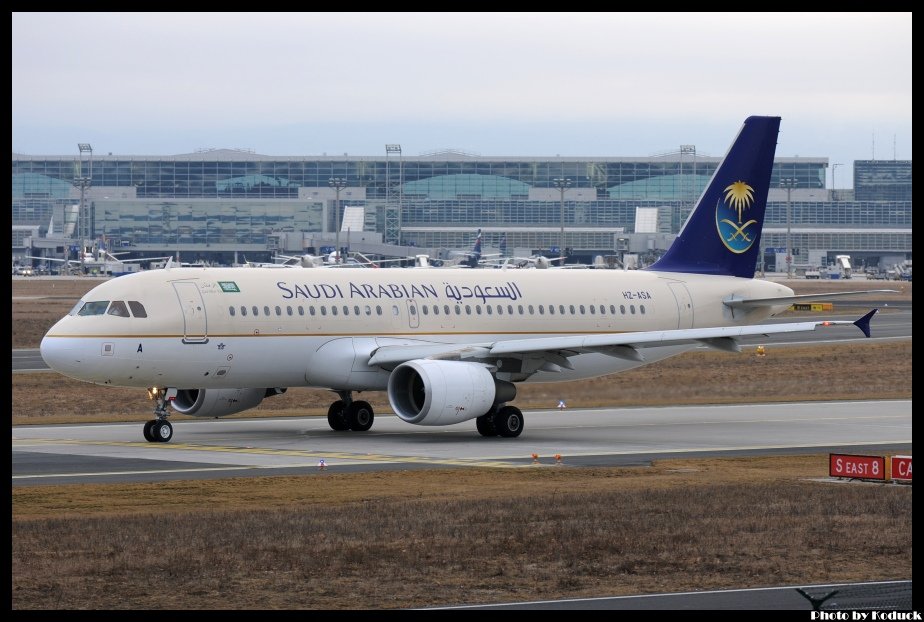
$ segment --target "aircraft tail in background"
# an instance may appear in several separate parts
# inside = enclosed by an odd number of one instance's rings
[[[754,278],[780,122],[780,117],[763,117],[753,116],[746,119],[743,126],[672,245],[662,257],[647,269],[653,271],[708,274]]]

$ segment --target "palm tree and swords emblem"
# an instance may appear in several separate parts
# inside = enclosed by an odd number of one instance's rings
[[[754,189],[743,181],[738,180],[731,184],[724,189],[724,201],[720,199],[716,212],[717,226],[724,243],[729,250],[736,253],[744,253],[753,243],[752,235],[747,231],[750,226],[757,223],[757,219],[751,219],[744,221],[744,211],[750,208],[754,199]],[[737,217],[737,222],[732,218]]]

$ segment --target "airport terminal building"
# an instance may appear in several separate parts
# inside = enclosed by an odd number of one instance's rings
[[[399,145],[387,145],[383,156],[265,156],[242,150],[219,149],[174,156],[94,155],[88,145],[81,145],[80,155],[36,156],[13,153],[12,179],[12,258],[31,255],[73,257],[81,241],[95,240],[136,257],[179,256],[182,261],[269,261],[274,254],[319,253],[339,245],[366,253],[406,255],[425,252],[437,258],[448,249],[469,249],[480,228],[485,252],[502,250],[510,256],[544,251],[557,255],[563,245],[573,260],[588,262],[600,255],[638,254],[646,264],[669,245],[722,158],[698,155],[693,145],[683,145],[675,152],[649,157],[492,157],[449,151],[405,157]],[[794,266],[823,266],[832,263],[834,254],[851,254],[855,265],[885,265],[911,258],[911,160],[854,161],[854,189],[833,189],[827,184],[828,158],[792,157],[775,159],[763,241],[767,270],[778,269],[790,239]]]

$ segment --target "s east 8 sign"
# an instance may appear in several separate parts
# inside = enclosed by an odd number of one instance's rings
[[[829,476],[860,479],[886,480],[885,458],[881,456],[873,456],[838,454],[830,454],[829,471]]]

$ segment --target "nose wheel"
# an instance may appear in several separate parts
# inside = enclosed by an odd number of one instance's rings
[[[150,420],[145,423],[143,429],[143,437],[149,442],[169,442],[173,436],[173,427],[167,419],[169,414],[166,408],[168,391],[155,388],[149,390],[148,395],[155,403],[154,413],[155,419]],[[172,389],[170,391],[175,395],[176,391]]]

